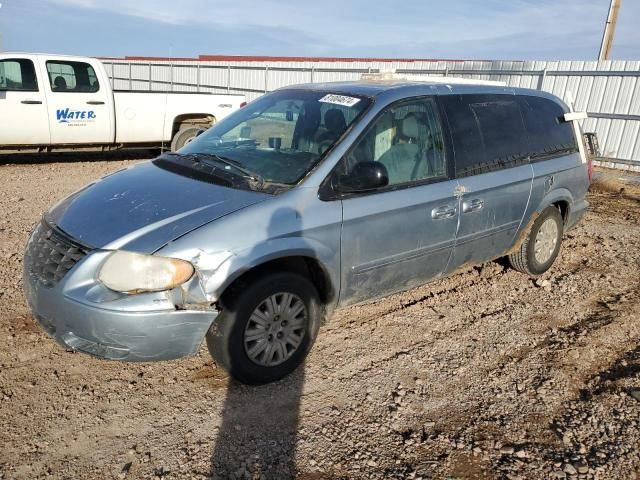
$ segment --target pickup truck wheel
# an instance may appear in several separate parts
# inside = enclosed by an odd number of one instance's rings
[[[532,276],[537,276],[542,274],[550,268],[556,259],[560,250],[563,232],[563,222],[561,214],[556,207],[550,206],[545,209],[534,222],[528,235],[518,250],[508,256],[511,265],[514,269]]]
[[[201,127],[188,127],[177,131],[172,140],[171,147],[171,151],[175,152],[193,140],[203,128]]]
[[[248,384],[262,384],[278,380],[292,372],[303,362],[315,339],[320,324],[321,312],[319,296],[313,284],[306,277],[291,273],[271,273],[239,288],[221,302],[221,312],[206,335],[207,346],[216,363],[224,368],[238,381]]]

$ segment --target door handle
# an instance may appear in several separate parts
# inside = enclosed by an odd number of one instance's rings
[[[431,212],[432,219],[444,219],[454,217],[458,211],[455,207],[445,206],[434,208]]]
[[[484,205],[484,201],[481,199],[471,199],[473,200],[464,201],[462,207],[463,213],[467,213],[477,211],[482,209]]]
[[[87,101],[86,103],[90,105],[103,105],[106,103],[103,101]]]
[[[24,100],[20,102],[23,104],[30,104],[28,105],[42,104],[42,101],[36,100]]]

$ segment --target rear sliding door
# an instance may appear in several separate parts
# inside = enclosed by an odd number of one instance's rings
[[[502,255],[513,243],[529,201],[533,175],[529,160],[526,131],[517,98],[511,94],[444,95],[441,100],[447,119],[455,156],[455,174],[459,184],[459,201],[460,221],[449,271],[467,263],[475,264],[484,262]]]

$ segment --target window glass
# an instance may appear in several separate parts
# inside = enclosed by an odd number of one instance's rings
[[[484,149],[481,134],[477,120],[469,106],[467,101],[463,101],[463,97],[459,95],[446,95],[441,97],[441,101],[445,111],[452,139],[456,168],[456,176],[463,176],[469,172],[473,171],[475,166],[485,161]]]
[[[360,113],[361,109],[331,103],[313,102],[306,102],[302,99],[284,99],[273,104],[258,116],[238,125],[223,135],[222,139],[227,140],[238,137],[255,139],[260,145],[268,146],[275,141],[279,144],[278,148],[295,149],[301,151],[322,154],[339,138]],[[278,140],[268,140],[274,137]]]
[[[264,95],[228,116],[181,149],[178,154],[205,154],[221,157],[248,171],[258,174],[271,184],[293,185],[302,179],[306,173],[322,159],[325,152],[337,142],[349,127],[370,105],[371,101],[364,97],[330,93],[325,91],[289,89],[281,90]],[[227,165],[229,171],[238,173],[237,169]],[[215,163],[215,159],[206,160]]]
[[[488,172],[517,166],[528,162],[528,149],[526,133],[519,105],[515,97],[511,95],[462,95],[443,97],[453,138],[456,163],[456,174],[460,177]]]
[[[0,90],[11,91],[38,91],[35,69],[32,61],[25,59],[9,59],[0,61]]]
[[[485,165],[481,166],[482,171],[488,171],[516,166],[527,162],[528,153],[527,148],[526,134],[520,109],[514,97],[505,95],[495,95],[488,98],[479,98],[479,102],[470,103],[470,106],[478,122],[485,153]]]
[[[83,62],[51,61],[47,61],[46,65],[52,91],[57,92],[77,92],[92,93],[99,91],[99,83],[97,79],[96,74],[92,66]]]
[[[347,173],[359,162],[377,161],[385,165],[389,175],[389,185],[396,185],[433,178],[446,177],[446,163],[442,132],[436,105],[431,99],[422,99],[390,107],[382,113],[368,129],[364,136],[357,143],[346,156],[342,172]]]
[[[554,101],[544,98],[532,96],[520,96],[519,100],[528,132],[530,155],[533,161],[565,154],[572,153],[578,150],[573,129],[571,123],[562,121],[565,112],[561,106]]]
[[[295,130],[299,116],[304,107],[302,100],[286,99],[275,102],[258,115],[243,122],[238,123],[236,126],[224,133],[220,138],[224,141],[229,141],[239,139],[248,139],[257,142],[257,144],[266,148],[275,148],[275,142],[279,143],[279,148],[291,149]]]
[[[322,153],[327,150],[330,145],[337,139],[344,130],[346,125],[350,125],[356,118],[358,111],[350,107],[340,105],[323,103],[320,107],[320,111],[321,123],[319,127],[318,132],[315,138],[319,151]]]

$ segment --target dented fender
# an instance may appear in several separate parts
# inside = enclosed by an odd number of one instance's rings
[[[220,297],[227,287],[243,274],[270,261],[290,257],[308,257],[318,261],[328,275],[333,287],[337,291],[339,279],[338,275],[331,273],[339,271],[339,259],[336,252],[316,240],[302,237],[288,237],[265,241],[249,249],[237,252],[226,251],[206,252],[202,250],[191,252],[190,260],[195,267],[195,276],[180,289],[183,296],[183,304],[191,308],[194,304],[199,305],[203,308],[211,308]],[[190,256],[186,254],[183,258]],[[170,292],[175,295],[174,291]]]

